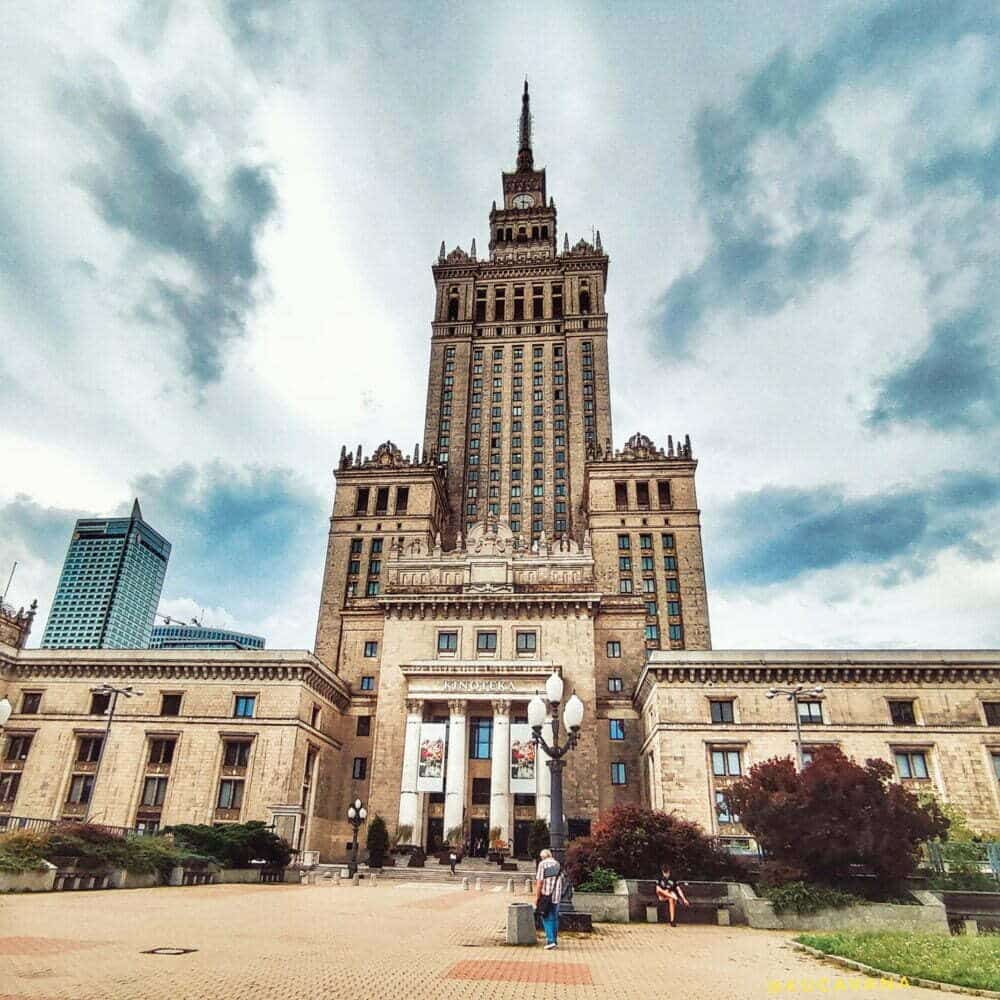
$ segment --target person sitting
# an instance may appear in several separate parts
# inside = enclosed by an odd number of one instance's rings
[[[672,877],[670,866],[664,863],[661,867],[661,874],[656,883],[656,894],[659,908],[666,906],[669,911],[669,923],[671,927],[676,927],[676,907],[679,899],[686,906],[690,906],[689,902],[679,882]]]

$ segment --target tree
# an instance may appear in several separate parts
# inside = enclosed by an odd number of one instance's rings
[[[366,844],[368,855],[368,863],[370,868],[382,868],[389,848],[389,837],[385,821],[380,815],[376,814],[372,819],[368,826]]]
[[[833,746],[815,749],[811,763],[798,773],[790,758],[776,758],[758,764],[727,790],[730,805],[773,864],[817,882],[833,884],[851,873],[852,866],[862,866],[876,876],[883,890],[891,890],[916,869],[921,842],[947,834],[948,821],[935,802],[922,805],[914,794],[893,780],[893,768],[883,760],[868,760],[862,767]]]
[[[176,842],[199,854],[215,859],[224,867],[246,868],[254,861],[261,861],[273,866],[287,866],[291,857],[289,844],[259,821],[252,821],[242,824],[224,824],[216,827],[200,824],[183,824],[166,828],[163,832],[173,834]]]
[[[675,872],[689,878],[718,878],[742,873],[740,862],[721,851],[698,824],[677,816],[635,805],[620,805],[605,813],[595,826],[591,837],[575,841],[570,847],[567,856],[567,870],[574,884],[584,883],[597,868],[611,869],[625,878],[653,878],[659,874],[661,864],[668,863]]]
[[[550,836],[548,824],[544,819],[535,819],[530,828],[528,838],[528,851],[530,856],[533,860],[537,860],[542,849],[550,847]]]

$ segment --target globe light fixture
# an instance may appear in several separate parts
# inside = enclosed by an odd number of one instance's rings
[[[537,693],[529,702],[528,707],[528,719],[529,725],[533,728],[541,728],[544,724],[548,713],[548,709],[546,704]]]
[[[357,797],[347,810],[347,817],[353,831],[351,850],[351,860],[348,867],[349,874],[352,878],[358,870],[358,830],[367,817],[367,811],[361,799]]]
[[[574,692],[566,704],[564,710],[563,717],[566,727],[570,732],[574,732],[578,730],[582,723],[584,712],[584,704]]]
[[[823,693],[824,689],[821,685],[808,688],[802,683],[791,689],[773,688],[766,691],[765,698],[772,699],[781,696],[786,697],[793,705],[796,730],[796,761],[797,769],[800,773],[805,766],[802,749],[801,728],[801,718],[799,708],[799,699],[803,696],[817,696]]]
[[[12,706],[10,701],[5,697],[0,700],[0,729],[4,726],[9,719],[12,713]]]
[[[561,676],[554,671],[545,682],[546,695],[550,703],[557,704],[562,700],[564,686]]]

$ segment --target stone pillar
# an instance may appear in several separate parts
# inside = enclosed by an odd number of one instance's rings
[[[509,718],[510,702],[503,700],[493,701],[492,761],[491,766],[491,796],[489,820],[489,829],[500,827],[500,838],[505,841],[510,840],[511,829],[510,820],[510,741]]]
[[[423,713],[423,704],[421,700],[408,699],[406,703],[407,716],[404,743],[398,825],[412,827],[410,842],[416,844],[421,843],[420,816],[420,797],[417,791],[417,777],[420,741],[420,729]]]
[[[550,820],[551,798],[551,772],[548,766],[548,756],[539,744],[537,748],[536,765],[536,819],[542,819],[548,824]],[[551,723],[547,721],[542,728],[543,739],[550,745],[553,738]]]
[[[450,713],[447,747],[447,759],[444,816],[444,834],[446,838],[450,829],[464,827],[464,810],[466,791],[467,751],[466,721],[467,703],[464,699],[448,701]]]

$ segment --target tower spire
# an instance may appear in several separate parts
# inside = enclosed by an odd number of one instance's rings
[[[517,158],[517,168],[518,172],[533,170],[533,155],[531,145],[531,127],[532,121],[530,111],[530,101],[527,78],[526,77],[522,99],[522,106],[519,129],[519,146]]]

